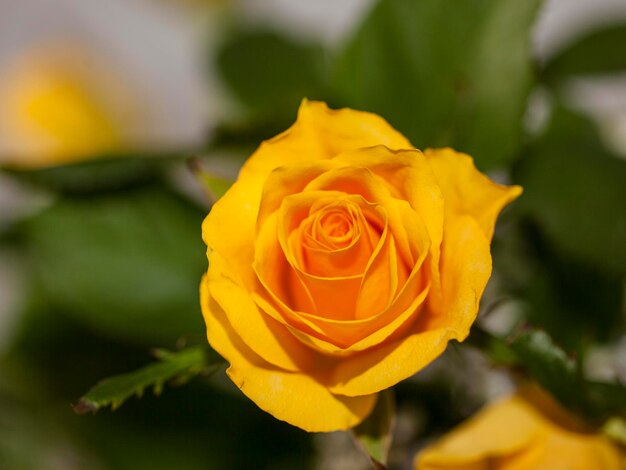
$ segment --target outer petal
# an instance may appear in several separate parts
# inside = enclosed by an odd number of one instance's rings
[[[373,393],[386,389],[411,376],[434,360],[444,351],[451,336],[450,331],[443,329],[437,329],[413,334],[407,337],[389,344],[349,357],[338,363],[334,371],[330,388],[333,393],[349,396],[359,396],[364,394]]]
[[[224,196],[216,202],[202,224],[202,236],[208,248],[207,255],[212,252],[219,253],[228,263],[229,267],[233,272],[237,272],[242,281],[248,285],[255,283],[255,277],[251,265],[253,259],[257,216],[260,202],[263,180],[258,178],[248,178],[245,182],[240,180],[234,183]]]
[[[518,186],[506,186],[495,183],[475,168],[472,158],[465,154],[457,152],[449,148],[427,149],[424,153],[432,168],[443,192],[445,203],[446,217],[455,217],[459,215],[470,215],[477,220],[486,237],[491,240],[496,219],[502,209],[522,193],[522,188]]]
[[[223,311],[229,322],[247,345],[266,361],[287,370],[295,371],[310,367],[315,362],[316,354],[308,348],[303,345],[281,324],[261,311],[254,302],[251,295],[236,281],[235,276],[228,272],[227,266],[223,258],[218,253],[213,253],[205,284],[208,294]],[[214,312],[208,309],[203,309],[203,314],[207,323]]]
[[[244,165],[239,176],[259,175],[264,177],[274,169],[283,165],[331,158],[345,151],[377,145],[384,145],[392,149],[409,149],[414,148],[405,137],[394,129],[383,119],[375,114],[348,109],[330,110],[325,103],[303,100],[299,109],[296,123],[286,131],[263,143]]]
[[[315,178],[327,171],[340,165],[332,160],[321,160],[323,161],[301,162],[279,167],[273,170],[268,174],[264,184],[258,216],[257,222],[258,226],[262,226],[266,218],[278,210],[285,198],[290,195],[301,193],[308,183]]]
[[[308,375],[276,368],[264,361],[249,348],[234,331],[223,311],[210,297],[205,277],[201,284],[201,301],[207,327],[207,336],[212,347],[230,362],[228,375],[243,392],[261,408],[277,418],[310,432],[322,432],[349,429],[364,419],[372,410],[376,400],[376,394],[352,398],[335,396],[325,387]]]
[[[376,392],[387,388],[412,375],[430,363],[444,351],[450,339],[464,340],[478,312],[478,304],[491,272],[491,259],[488,241],[473,218],[466,216],[447,222],[444,232],[444,239],[441,262],[442,282],[442,304],[438,310],[423,310],[407,336],[381,347],[347,358],[337,365],[334,372],[331,389],[334,393],[355,396]]]
[[[599,435],[575,432],[561,427],[559,423],[549,420],[537,410],[535,406],[518,396],[514,396],[487,407],[464,424],[454,430],[440,441],[417,456],[415,463],[416,470],[470,470],[486,468],[513,470],[552,470],[557,469],[580,470],[617,470],[622,468],[622,457],[617,449],[606,439]]]
[[[551,433],[549,430],[541,445],[531,447],[520,455],[514,455],[500,459],[504,468],[512,470],[552,470],[556,469],[579,470],[624,470],[625,458],[606,438],[600,435],[583,435],[572,433],[559,429],[555,429]]]
[[[418,470],[472,468],[479,462],[521,451],[536,439],[540,431],[538,423],[528,405],[518,398],[509,398],[483,410],[467,422],[459,427],[432,447],[420,454],[416,460],[416,467]]]
[[[461,216],[451,220],[447,220],[444,227],[444,238],[440,264],[442,295],[441,304],[430,309],[430,316],[423,316],[424,323],[422,327],[429,329],[444,327],[454,331],[453,338],[462,341],[466,338],[473,323],[478,313],[480,300],[491,274],[492,264],[489,242],[474,218],[467,216]]]

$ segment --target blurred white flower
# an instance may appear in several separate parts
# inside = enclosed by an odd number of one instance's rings
[[[233,0],[233,5],[236,12],[243,20],[256,24],[263,24],[285,32],[290,35],[306,39],[319,41],[328,46],[335,46],[345,38],[361,21],[364,16],[374,4],[376,0]]]
[[[36,160],[47,151],[61,160],[69,160],[71,155],[124,150],[163,151],[193,147],[204,140],[219,110],[204,54],[207,46],[202,40],[201,24],[174,4],[120,0],[0,0],[0,158],[28,155]]]

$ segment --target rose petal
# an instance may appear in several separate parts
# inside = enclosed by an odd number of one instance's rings
[[[470,215],[475,218],[487,238],[491,240],[496,220],[502,209],[522,193],[522,188],[518,186],[506,186],[495,183],[486,176],[477,170],[470,156],[447,148],[441,149],[429,149],[425,151],[425,155],[433,170],[443,192],[447,217],[455,217],[459,215]]]
[[[390,336],[413,315],[418,313],[418,307],[426,294],[428,281],[420,272],[423,262],[429,254],[429,236],[421,219],[405,201],[392,200],[387,193],[386,201],[393,216],[396,238],[410,239],[412,255],[417,256],[410,273],[405,273],[404,260],[400,260],[401,268],[396,271],[395,281],[403,281],[397,287],[393,285],[394,275],[388,270],[397,268],[389,259],[395,258],[395,239],[387,237],[385,229],[381,245],[373,255],[362,281],[357,278],[344,278],[319,279],[300,272],[298,275],[304,285],[299,287],[301,294],[306,291],[316,306],[344,312],[349,309],[344,317],[335,316],[324,317],[320,312],[298,307],[307,307],[307,303],[298,300],[293,294],[285,290],[285,286],[293,286],[295,267],[293,272],[276,264],[280,258],[285,266],[284,252],[278,247],[273,235],[276,229],[271,225],[283,221],[291,221],[296,216],[283,214],[269,218],[258,239],[257,258],[254,266],[266,290],[257,292],[255,300],[264,311],[279,321],[283,321],[300,340],[322,352],[343,355],[363,350],[378,344]],[[311,201],[318,199],[325,192],[316,190],[295,195],[285,200],[287,207],[297,212]],[[367,304],[367,292],[383,293],[383,297],[369,297],[379,305]],[[364,313],[361,317],[349,316],[353,310],[352,300]],[[381,289],[383,279],[389,288]],[[293,276],[289,281],[286,276]],[[296,263],[290,260],[292,266]]]
[[[283,268],[277,266],[276,261],[285,255],[270,234],[266,239],[265,233],[274,233],[270,223],[277,220],[275,216],[269,218],[260,238],[261,245],[255,265],[260,280],[267,289],[257,292],[258,297],[266,299],[260,304],[264,310],[278,320],[293,327],[292,332],[307,344],[326,352],[345,352],[363,349],[374,345],[391,335],[396,328],[406,321],[408,315],[415,313],[417,307],[426,294],[425,280],[420,274],[421,265],[428,254],[428,241],[424,228],[418,238],[422,243],[419,250],[421,254],[414,267],[406,283],[402,286],[397,301],[376,314],[360,319],[326,318],[318,314],[307,313],[294,307],[294,296],[280,288],[291,284],[282,272]],[[324,294],[330,303],[324,307],[351,307],[341,304],[342,300],[346,301],[357,299],[356,292],[363,288],[360,278],[334,279],[318,279],[299,273],[305,288],[302,292],[310,292],[313,299],[313,290],[327,288]],[[420,227],[420,220],[407,217],[406,220],[412,224],[414,230]],[[373,264],[380,257],[389,256],[385,249],[381,249],[379,253],[373,257]],[[384,235],[383,244],[394,243]],[[337,295],[337,285],[342,285],[341,296]],[[371,334],[375,334],[366,341],[361,341]],[[413,304],[413,311],[406,310]],[[289,275],[295,277],[293,272],[289,271]],[[313,336],[309,342],[308,334]],[[323,297],[319,294],[316,301]],[[375,288],[368,284],[367,288]]]
[[[450,339],[464,340],[478,312],[478,304],[491,272],[491,257],[487,240],[474,218],[466,216],[446,223],[441,263],[443,304],[440,311],[427,310],[421,313],[414,328],[414,332],[399,340],[349,357],[338,363],[334,373],[334,384],[330,387],[334,393],[355,396],[367,394],[387,388],[412,375],[431,362],[444,351]]]
[[[380,146],[370,148],[348,151],[335,159],[348,165],[365,166],[382,180],[393,198],[407,201],[411,206],[421,217],[426,225],[431,243],[431,266],[430,281],[432,286],[430,294],[430,303],[437,303],[441,301],[441,293],[439,277],[439,250],[443,236],[444,206],[444,197],[429,163],[424,155],[418,150],[414,149],[394,150]],[[399,244],[400,249],[405,250],[408,242]]]
[[[443,226],[444,208],[443,196],[431,167],[422,153],[418,150],[412,149],[395,151],[383,146],[376,146],[371,148],[348,151],[336,157],[337,161],[349,166],[354,165],[367,168],[370,172],[378,177],[393,198],[400,200],[407,201],[425,222],[433,246],[437,246],[441,243]]]
[[[290,217],[275,213],[268,217],[257,238],[253,267],[265,291],[285,305],[287,311],[305,311],[320,317],[326,316],[338,319],[353,319],[356,300],[361,284],[361,275],[327,278],[314,276],[300,270],[297,261],[289,249],[285,229],[279,229],[278,221],[291,220]],[[303,193],[286,199],[286,211],[298,211],[303,200],[305,208],[310,201],[308,196],[315,198],[315,193]],[[338,297],[337,292],[343,294]]]
[[[249,283],[254,282],[255,274],[250,268],[253,258],[256,227],[255,225],[263,181],[256,179],[250,179],[245,182],[239,181],[235,182],[225,195],[216,202],[202,224],[202,233],[203,239],[207,246],[207,257],[214,253],[218,253],[228,260],[228,264],[233,272],[237,272],[244,282]]]
[[[467,216],[459,216],[446,222],[444,229],[444,241],[442,246],[441,271],[442,301],[437,307],[429,310],[430,315],[424,316],[422,328],[432,328],[447,327],[454,330],[453,338],[462,341],[466,338],[479,310],[479,303],[487,283],[491,275],[492,261],[489,242],[474,218]]]
[[[411,288],[410,278],[415,277],[431,250],[431,241],[423,220],[404,200],[386,201],[388,208],[390,232],[390,241],[387,245],[388,250],[372,261],[364,276],[357,304],[356,319],[365,318],[373,316],[384,310],[391,308],[403,291]],[[399,243],[408,245],[403,253],[395,247]],[[420,291],[414,291],[415,295]]]
[[[375,406],[376,394],[358,397],[344,397],[333,395],[328,389],[306,374],[286,371],[273,367],[256,355],[238,335],[230,324],[224,312],[211,298],[206,290],[201,293],[204,311],[211,313],[204,316],[207,326],[207,336],[211,346],[230,363],[228,374],[235,384],[252,400],[261,408],[278,418],[310,432],[323,432],[348,429],[356,425],[366,417]],[[203,281],[201,289],[206,289],[206,282]]]
[[[365,253],[363,261],[352,259],[350,265],[343,268],[353,266],[357,268],[362,265],[361,270],[353,269],[357,274],[349,275],[343,275],[335,269],[319,274],[304,271],[296,262],[286,239],[288,230],[283,225],[284,221],[289,221],[293,218],[290,214],[294,205],[298,206],[302,200],[308,200],[311,205],[328,191],[309,190],[285,199],[278,214],[279,226],[278,235],[281,246],[285,255],[310,293],[315,302],[315,315],[336,320],[351,320],[355,318],[358,295],[362,287],[363,275],[369,270],[369,266],[381,257],[388,257],[387,253],[383,251],[388,245],[386,211],[365,201],[361,196],[352,194],[344,196],[345,200],[352,202],[360,211],[369,213],[370,219],[377,219],[377,223],[383,229],[377,244],[370,253]],[[364,231],[368,231],[369,227],[364,227]],[[335,340],[342,341],[340,337]],[[383,289],[377,289],[382,293]]]
[[[310,293],[315,303],[315,315],[323,318],[327,318],[339,321],[348,321],[354,318],[355,303],[361,284],[361,276],[350,276],[339,278],[323,278],[314,276],[304,273],[299,273],[300,277]],[[342,338],[336,336],[335,341],[341,342]]]
[[[327,199],[326,192],[317,191],[304,193],[286,198],[279,214],[279,237],[287,257],[292,258],[293,266],[303,272],[317,277],[341,277],[363,275],[369,260],[380,240],[385,224],[385,214],[380,208],[373,204],[368,203],[359,196],[341,196]],[[341,209],[351,218],[351,226],[344,246],[337,247],[337,238],[331,239],[324,233],[315,233],[323,230],[316,227],[324,216],[319,214]],[[303,207],[302,211],[307,212],[306,207],[312,200],[311,211],[317,206],[323,207],[309,216],[298,226],[294,227],[299,217],[297,213],[299,207]]]
[[[529,444],[536,438],[539,431],[538,424],[529,412],[529,406],[516,398],[510,398],[488,407],[445,437],[440,442],[423,453],[419,455],[417,468],[423,469],[447,467],[452,468],[465,468],[484,460],[509,454],[520,450]],[[514,432],[502,432],[510,428],[514,422]]]
[[[275,168],[268,176],[263,186],[261,202],[257,219],[257,223],[258,227],[262,227],[267,217],[278,210],[284,198],[290,195],[301,193],[310,181],[327,171],[340,165],[330,160],[316,161],[290,164],[289,166]]]
[[[222,257],[215,252],[211,258],[211,263],[205,280],[202,284],[204,289],[203,294],[212,297],[217,305],[224,311],[229,323],[235,328],[239,335],[247,345],[266,361],[284,369],[294,371],[310,368],[316,359],[316,354],[295,338],[283,325],[267,315],[257,307],[250,294],[234,279]],[[211,310],[203,309],[203,314],[206,323],[214,312]]]
[[[371,389],[379,391],[388,388],[409,377],[430,363],[444,351],[451,336],[450,331],[442,328],[412,334],[399,340],[343,358],[336,366],[329,387],[332,392],[340,395],[353,396],[358,396],[369,393]]]
[[[227,259],[236,261],[236,265],[244,265],[249,262],[254,238],[254,225],[259,214],[259,208],[265,180],[273,170],[289,162],[290,166],[303,162],[310,172],[312,161],[329,159],[342,152],[356,148],[382,144],[392,148],[411,148],[410,143],[383,119],[374,114],[347,109],[331,110],[323,103],[304,101],[300,108],[297,122],[288,130],[262,144],[243,166],[238,180],[213,207],[203,226],[203,232],[207,245],[211,245],[224,254],[228,251]],[[280,200],[281,183],[271,182],[267,185],[269,194],[274,194],[274,200]],[[316,146],[315,142],[320,142],[318,133],[334,143],[330,148]],[[271,213],[272,209],[268,208],[262,214]],[[221,236],[223,232],[230,233],[228,237]],[[317,127],[320,123],[324,124],[323,128]],[[319,162],[323,169],[325,163]]]
[[[555,469],[588,470],[617,470],[623,468],[623,458],[618,450],[603,435],[573,432],[546,418],[531,404],[519,396],[514,396],[487,407],[443,438],[437,443],[418,454],[415,460],[415,470],[449,470],[486,468],[527,469],[550,470]]]
[[[348,321],[341,321],[317,317],[313,318],[309,314],[291,311],[274,298],[268,298],[254,293],[255,301],[261,309],[278,321],[283,322],[292,333],[305,344],[319,351],[337,357],[348,356],[376,346],[399,332],[419,314],[424,300],[429,291],[429,285],[424,285],[417,269],[401,293],[399,300],[390,309],[370,318]],[[336,344],[337,339],[346,336],[349,340],[346,344]]]
[[[298,112],[297,122],[286,131],[263,143],[244,165],[239,177],[253,175],[265,178],[272,170],[287,163],[291,164],[331,158],[345,151],[363,147],[368,147],[381,144],[393,149],[413,148],[409,141],[379,116],[371,113],[348,109],[330,110],[325,103],[303,100]]]
[[[255,248],[255,253],[252,268],[256,275],[255,283],[250,286],[251,291],[266,292],[284,304],[286,308],[301,311],[316,312],[317,308],[316,303],[306,284],[298,275],[293,265],[293,260],[289,260],[278,238],[278,213],[273,213],[267,219],[258,233]],[[257,289],[260,283],[262,289]]]
[[[336,357],[348,357],[378,346],[391,337],[397,337],[403,333],[407,326],[411,324],[420,313],[425,299],[429,291],[428,286],[419,291],[417,295],[411,297],[411,303],[399,314],[394,311],[384,312],[392,318],[388,321],[376,318],[377,323],[372,327],[373,323],[370,319],[351,322],[349,335],[358,339],[353,339],[345,345],[337,345],[333,342],[327,341],[328,335],[319,335],[305,333],[305,330],[288,327],[292,333],[304,343],[321,352]],[[339,328],[348,329],[347,325],[337,323],[335,326]],[[321,322],[317,321],[318,327]],[[325,330],[329,329],[327,324]]]

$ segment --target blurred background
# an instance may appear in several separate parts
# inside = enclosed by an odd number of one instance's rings
[[[568,353],[576,357],[591,380],[626,380],[626,3],[622,0],[315,0],[0,0],[0,469],[357,469],[369,466],[345,433],[311,435],[278,421],[259,410],[226,380],[224,371],[132,400],[114,412],[103,410],[94,415],[76,415],[70,406],[101,378],[134,370],[152,361],[151,348],[177,349],[206,342],[197,289],[206,261],[199,228],[213,197],[197,179],[198,172],[218,182],[235,178],[240,165],[259,143],[290,126],[302,97],[379,113],[420,148],[450,146],[473,155],[479,168],[498,181],[523,185],[526,193],[501,217],[493,244],[494,274],[482,304],[481,324],[489,331],[503,335],[522,323],[542,328]],[[469,345],[454,345],[432,367],[396,387],[398,414],[390,467],[407,468],[419,447],[464,419],[488,400],[513,389],[511,376]]]

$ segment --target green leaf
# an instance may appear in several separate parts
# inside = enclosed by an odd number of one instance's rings
[[[603,430],[606,435],[622,446],[626,448],[626,420],[622,418],[618,417],[612,417],[607,421],[603,427]]]
[[[104,407],[110,406],[114,411],[128,399],[133,396],[141,397],[147,387],[152,387],[156,395],[160,394],[165,383],[170,382],[181,384],[200,374],[215,370],[225,362],[214,352],[209,356],[205,348],[201,346],[196,346],[177,352],[170,352],[163,350],[157,350],[155,355],[160,360],[133,372],[115,376],[103,380],[90,389],[73,407],[77,413],[95,412]]]
[[[321,49],[314,45],[299,43],[271,31],[241,31],[224,44],[218,55],[217,62],[218,68],[227,85],[240,101],[252,111],[278,119],[287,118],[291,119],[295,110],[303,97],[315,97],[323,86],[324,56]]]
[[[472,327],[471,334],[468,339],[468,343],[483,351],[490,359],[494,364],[512,367],[519,365],[520,359],[510,346],[505,337],[499,337],[488,332],[476,324]]]
[[[38,169],[1,168],[6,172],[17,178],[53,191],[69,194],[84,194],[116,190],[153,181],[158,177],[165,166],[173,161],[173,156],[104,156],[74,163]]]
[[[533,274],[518,290],[518,294],[525,302],[528,321],[532,324],[543,328],[564,347],[570,350],[577,350],[592,342],[607,341],[619,337],[622,328],[626,325],[623,313],[624,292],[623,288],[624,282],[623,275],[608,272],[590,264],[554,252],[558,247],[551,247],[549,243],[537,234],[535,238],[536,248],[534,252],[524,254],[534,263]]]
[[[518,209],[524,212],[551,241],[555,250],[567,257],[597,266],[618,274],[626,274],[626,163],[608,152],[603,146],[593,125],[590,121],[563,108],[557,108],[554,112],[552,122],[545,135],[531,147],[529,153],[515,169],[515,181],[525,187],[524,197],[520,199]]]
[[[201,241],[200,228],[204,213],[183,199],[161,189],[145,188],[111,195],[102,195],[78,199],[62,198],[49,208],[38,214],[25,225],[27,247],[40,292],[55,306],[93,329],[113,337],[141,344],[173,344],[180,336],[203,333],[204,329],[198,298],[198,284],[206,265],[205,250]]]
[[[497,364],[513,367],[521,367],[527,375],[544,388],[565,407],[597,424],[614,415],[626,416],[626,386],[619,383],[607,383],[588,380],[581,373],[582,365],[557,345],[547,333],[541,330],[526,329],[503,338],[492,335],[475,325],[470,336],[470,342],[482,350]],[[502,355],[502,349],[508,349],[506,354]]]
[[[216,201],[221,198],[232,185],[233,181],[213,175],[207,172],[204,172],[201,177],[201,181],[209,196],[212,202]]]
[[[202,168],[198,160],[190,159],[188,165],[205,192],[210,202],[213,203],[222,197],[235,181],[229,179],[220,177],[210,172],[209,170]]]
[[[502,165],[512,158],[519,147],[522,128],[521,120],[533,80],[529,48],[529,33],[541,0],[380,0],[337,60],[334,83],[337,92],[347,105],[379,113],[404,134],[419,148],[449,146],[472,154],[481,168]]]
[[[391,444],[393,426],[395,409],[395,402],[392,388],[379,393],[376,405],[371,414],[360,424],[352,430],[353,435],[358,445],[367,455],[376,469],[382,469],[386,468],[388,454]]]
[[[551,84],[555,84],[564,79],[570,78],[574,76],[618,73],[626,71],[626,55],[623,47],[626,43],[626,25],[622,24],[597,31],[593,31],[577,39],[564,47],[545,64],[541,73],[542,79]]]
[[[576,394],[571,391],[578,389],[580,384],[580,379],[577,373],[575,362],[561,349],[554,343],[548,334],[540,330],[530,330],[521,333],[509,339],[510,347],[524,365],[529,375],[535,379],[541,386],[550,391],[553,396],[559,401],[570,408],[575,409],[580,409]]]
[[[561,402],[568,402],[572,390],[577,388],[579,379],[575,362],[559,347],[555,344],[550,336],[542,330],[526,329],[512,334],[506,337],[498,337],[487,332],[479,327],[475,326],[470,337],[470,342],[487,353],[491,360],[497,364],[511,367],[523,366],[528,375],[549,391]]]
[[[0,359],[0,461],[3,469],[42,469],[51,468],[51,455],[61,450],[72,456],[70,467],[77,468],[93,468],[94,457],[81,440],[74,439],[64,419],[68,414],[66,404],[61,411],[56,409],[57,396],[48,395],[47,384],[38,374],[34,374],[28,362],[4,354]]]

